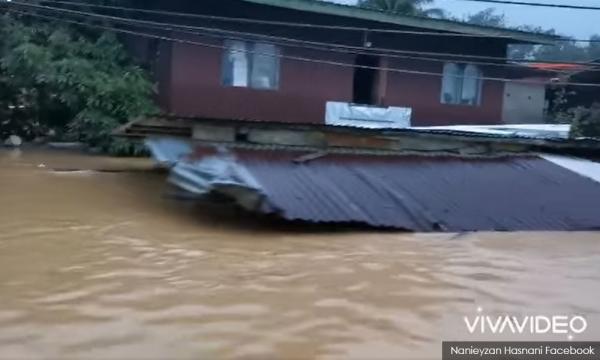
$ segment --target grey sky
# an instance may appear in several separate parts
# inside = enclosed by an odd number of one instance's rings
[[[547,28],[554,28],[561,33],[573,36],[579,38],[586,38],[595,33],[600,35],[600,11],[548,8],[533,7],[512,5],[489,4],[481,3],[481,4],[458,0],[436,0],[436,6],[445,9],[455,16],[462,17],[470,13],[474,13],[490,7],[496,8],[500,12],[505,13],[509,24],[514,26],[527,24]],[[534,2],[575,5],[600,6],[600,1],[596,0],[526,0]],[[356,3],[356,0],[329,0],[336,2],[348,4]]]

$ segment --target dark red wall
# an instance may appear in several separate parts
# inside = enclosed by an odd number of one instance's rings
[[[324,122],[326,101],[352,102],[353,68],[281,59],[280,88],[276,90],[262,90],[222,86],[221,79],[222,49],[180,44],[173,44],[171,56],[171,67],[170,88],[166,91],[169,101],[162,100],[161,104],[168,104],[166,111],[181,116],[266,121],[320,123]],[[502,120],[503,82],[485,81],[482,90],[482,101],[480,106],[449,105],[440,103],[442,77],[392,72],[388,72],[385,89],[381,97],[381,105],[413,108],[413,125],[488,124],[499,124]],[[330,54],[308,50],[286,48],[282,49],[283,55],[323,59],[353,64],[354,56],[342,54]],[[391,68],[425,71],[442,74],[444,65],[440,62],[422,62],[418,63],[395,60],[386,65]]]
[[[202,47],[185,44],[174,44],[172,51],[172,69],[169,112],[182,116],[286,122],[301,122],[316,123],[323,122],[325,117],[325,106],[327,101],[352,101],[353,69],[349,68],[281,59],[280,85],[278,90],[260,90],[245,88],[222,86],[221,81],[222,49]],[[352,62],[353,58],[346,55],[315,54],[310,51],[300,51],[285,48],[281,50],[288,56],[314,57],[342,62]]]
[[[387,85],[383,103],[387,106],[409,107],[413,109],[413,125],[419,126],[438,125],[485,124],[500,124],[502,120],[502,115],[504,83],[496,81],[483,81],[481,105],[477,106],[441,104],[441,95],[442,79],[438,76],[423,75],[389,72],[387,76]],[[443,62],[423,62],[417,63],[397,60],[390,62],[390,68],[406,69],[441,74],[443,70]],[[483,68],[485,78],[498,74],[486,72]]]

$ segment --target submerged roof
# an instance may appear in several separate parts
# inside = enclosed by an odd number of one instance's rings
[[[301,135],[308,133],[310,138],[326,139],[320,146],[311,146],[319,150],[325,149],[330,152],[363,152],[367,150],[397,151],[407,148],[404,144],[408,138],[411,149],[431,151],[429,144],[438,141],[446,143],[448,148],[465,147],[476,144],[497,145],[514,153],[517,146],[526,152],[544,150],[562,153],[575,152],[586,152],[600,154],[600,139],[588,138],[569,138],[570,125],[542,124],[520,125],[457,125],[424,127],[376,129],[337,125],[239,120],[215,119],[157,116],[136,120],[123,126],[115,131],[117,136],[136,137],[160,136],[192,138],[193,128],[205,127],[215,134],[214,138],[201,138],[208,143],[221,143],[221,130],[233,134],[229,141],[241,146],[265,145],[272,146],[283,145],[289,148],[291,144],[279,141],[277,136],[264,136],[251,142],[238,141],[236,136],[247,137],[249,132],[266,130],[275,132],[286,131]],[[363,142],[371,142],[371,146],[365,147]],[[338,135],[346,136],[345,140]]]
[[[454,125],[442,126],[414,127],[411,129],[427,131],[450,131],[456,134],[463,133],[473,135],[487,135],[503,137],[539,139],[570,140],[571,125],[567,124],[510,124],[508,125]]]
[[[560,38],[556,36],[522,31],[504,28],[475,25],[457,21],[413,16],[363,8],[356,6],[337,4],[326,1],[314,0],[241,0],[246,2],[295,10],[338,16],[347,17],[390,24],[435,30],[504,38],[513,39],[519,41],[537,43],[548,43]]]
[[[329,155],[290,151],[284,152],[241,150],[214,151],[204,147],[188,148],[194,155],[183,154],[177,140],[149,140],[150,148],[162,158],[169,153],[175,156],[170,181],[180,189],[197,196],[217,193],[231,197],[240,205],[251,211],[275,215],[288,220],[298,220],[317,223],[358,223],[378,227],[425,232],[575,230],[589,230],[600,229],[600,215],[597,211],[597,205],[600,201],[600,183],[579,173],[588,169],[569,170],[572,164],[562,166],[537,156],[509,156],[494,158],[470,158],[442,156],[395,156]]]

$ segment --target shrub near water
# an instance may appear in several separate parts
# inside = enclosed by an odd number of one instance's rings
[[[570,135],[573,137],[589,137],[600,138],[600,103],[596,103],[589,108],[581,108],[576,110],[573,122],[572,134]]]
[[[112,33],[85,32],[81,29],[43,22],[27,23],[22,20],[6,16],[0,19],[0,116],[0,135],[4,136],[13,133],[30,139],[47,134],[49,130],[54,130],[65,138],[81,141],[107,152],[122,154],[135,152],[137,148],[130,143],[111,137],[112,130],[130,119],[156,110],[152,100],[152,84],[144,71],[129,60],[122,45]]]

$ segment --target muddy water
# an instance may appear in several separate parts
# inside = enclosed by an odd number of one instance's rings
[[[57,172],[52,169],[139,169],[147,166],[145,162],[96,158],[61,153],[17,152],[0,151],[0,359],[189,359],[212,358],[439,358],[446,314],[470,314],[483,303],[488,310],[544,313],[549,312],[599,314],[600,308],[600,235],[592,233],[570,234],[484,234],[459,236],[362,233],[309,233],[255,225],[245,219],[215,217],[206,210],[185,207],[162,196],[163,175],[143,172]]]

